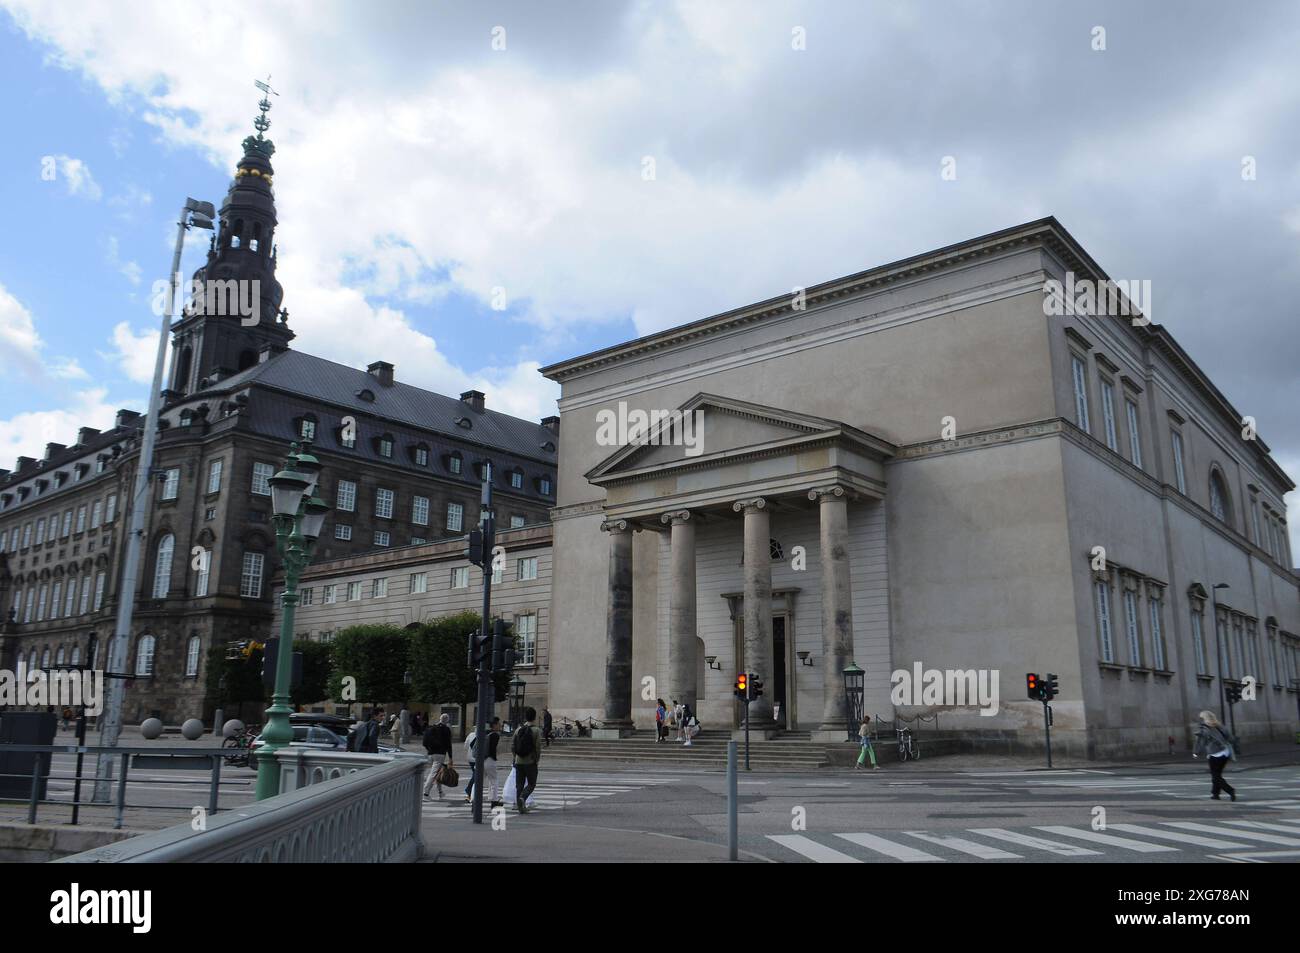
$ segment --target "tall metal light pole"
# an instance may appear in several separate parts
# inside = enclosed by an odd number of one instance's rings
[[[321,464],[309,451],[310,445],[294,443],[285,468],[269,480],[277,548],[283,562],[285,587],[282,597],[282,624],[277,648],[275,685],[271,706],[266,710],[267,724],[262,734],[263,746],[258,752],[256,798],[260,800],[279,794],[280,777],[276,751],[291,744],[293,737],[291,695],[294,623],[298,598],[298,583],[302,572],[310,562],[326,515],[331,509],[315,495]]]
[[[486,736],[488,713],[494,698],[492,679],[492,635],[490,619],[491,586],[493,571],[494,523],[492,512],[491,464],[484,460],[481,496],[481,516],[483,591],[481,625],[477,647],[479,652],[476,724],[475,728],[477,755],[475,759],[473,776],[474,780],[472,810],[473,823],[482,823],[483,783],[483,768],[488,749]]]
[[[128,530],[118,591],[117,617],[106,660],[106,672],[122,674],[125,670],[126,650],[132,623],[144,529],[152,492],[151,480],[170,327],[175,315],[185,232],[192,226],[212,230],[216,211],[212,203],[188,198],[181,210],[170,277],[169,303],[163,318],[157,350],[154,374],[144,426]],[[120,733],[125,684],[122,678],[108,678],[106,682],[106,701],[101,726],[100,746],[116,747]],[[98,759],[93,801],[107,804],[110,794],[110,777],[114,756],[102,753]]]
[[[1211,590],[1215,635],[1220,701],[1220,721],[1224,723],[1227,719],[1226,709],[1225,658],[1219,632],[1219,622],[1217,612],[1217,590],[1231,588],[1228,584],[1219,583],[1213,585]]]

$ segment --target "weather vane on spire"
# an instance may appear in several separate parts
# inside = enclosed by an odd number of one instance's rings
[[[272,108],[268,95],[280,95],[269,85],[270,73],[266,82],[255,80],[255,86],[263,92],[263,98],[259,101],[260,115],[254,119],[254,126],[258,133],[256,137],[249,136],[244,141],[245,154],[255,151],[263,155],[269,159],[274,152],[274,144],[269,140],[264,138],[265,131],[269,129],[271,122],[267,117],[267,112]]]

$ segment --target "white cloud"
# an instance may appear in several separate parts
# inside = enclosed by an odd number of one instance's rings
[[[107,391],[103,388],[93,388],[74,393],[68,406],[54,410],[25,412],[8,419],[0,419],[0,466],[11,469],[17,456],[43,457],[46,443],[72,444],[75,440],[80,427],[94,427],[102,430],[112,428],[117,407],[105,402]]]
[[[100,354],[106,359],[115,361],[127,378],[134,382],[146,384],[152,384],[158,345],[158,330],[147,328],[140,330],[133,330],[128,322],[123,321],[115,325],[110,342],[114,348],[113,352]]]
[[[0,284],[0,374],[20,376],[36,383],[47,383],[51,380],[69,380],[84,379],[89,376],[74,358],[58,357],[47,361],[42,352],[45,346],[29,310]]]
[[[56,156],[56,177],[65,184],[69,195],[80,196],[97,201],[102,197],[102,189],[94,179],[89,168],[82,160],[61,154]]]
[[[107,260],[109,265],[121,273],[133,285],[140,285],[142,276],[142,268],[134,261],[122,261],[119,256],[119,242],[116,236],[109,236],[107,240]]]

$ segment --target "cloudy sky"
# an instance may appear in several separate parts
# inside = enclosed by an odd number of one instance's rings
[[[534,418],[553,412],[555,389],[534,371],[547,362],[1044,215],[1055,214],[1113,276],[1153,281],[1153,318],[1171,331],[1260,432],[1293,478],[1300,478],[1300,349],[1296,302],[1300,300],[1300,7],[1292,3],[1124,3],[962,2],[434,2],[100,3],[0,0],[0,123],[6,137],[0,172],[0,466],[73,438],[76,425],[108,426],[117,406],[144,408],[156,334],[149,289],[168,269],[177,208],[187,195],[220,203],[260,98],[251,80],[272,76],[280,276],[300,348],[355,366],[386,358],[402,379],[451,394],[474,385],[498,408]],[[197,267],[206,238],[199,234],[184,267]],[[956,160],[955,181],[939,175],[945,156]],[[1290,526],[1300,528],[1297,494],[1292,494]],[[504,289],[505,310],[493,309],[493,289]],[[1242,178],[1244,156],[1253,157],[1254,179]]]

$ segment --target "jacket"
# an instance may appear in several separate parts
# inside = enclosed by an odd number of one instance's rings
[[[449,755],[451,751],[451,733],[449,727],[440,723],[436,723],[428,727],[423,734],[423,744],[426,750],[430,755],[439,754]]]
[[[1213,726],[1203,723],[1198,726],[1195,737],[1194,754],[1198,756],[1207,756],[1225,749],[1229,751],[1231,758],[1235,760],[1237,755],[1237,745],[1235,737],[1224,726]]]
[[[533,753],[527,756],[521,755],[516,755],[513,761],[517,764],[529,765],[539,763],[541,750],[541,733],[540,729],[530,724],[526,724],[519,729],[521,731],[529,731],[534,734]]]

